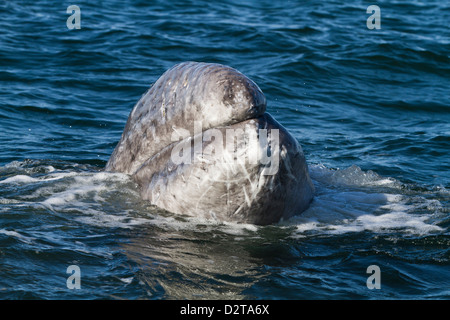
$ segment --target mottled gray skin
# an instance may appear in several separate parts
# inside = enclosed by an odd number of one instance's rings
[[[177,65],[165,72],[141,98],[131,112],[121,139],[106,166],[106,170],[122,172],[132,174],[139,168],[142,163],[165,147],[172,143],[171,136],[175,128],[184,128],[190,130],[193,126],[194,121],[201,121],[204,130],[218,126],[224,126],[232,124],[264,114],[266,107],[266,101],[265,97],[257,85],[241,73],[234,69],[223,65],[191,62],[186,62]]]
[[[140,187],[142,197],[154,205],[174,213],[226,221],[266,225],[286,219],[307,209],[314,196],[314,187],[310,179],[305,158],[300,145],[292,135],[266,112],[266,99],[256,84],[235,69],[217,64],[187,62],[175,66],[162,75],[152,87],[138,102],[131,113],[120,141],[107,164],[106,170],[130,174]],[[226,138],[226,129],[234,129],[237,134],[237,142],[231,161],[229,152],[218,153],[215,149],[213,139],[207,139],[208,135],[220,132]],[[267,174],[270,164],[248,161],[246,156],[249,149],[278,156],[279,166],[274,174]],[[274,128],[279,131],[279,144],[262,145],[257,142],[250,142],[243,133],[253,132],[257,134],[259,129],[267,129],[270,135]],[[173,153],[181,144],[191,146],[191,163],[173,163]],[[188,130],[192,133],[179,140],[173,141],[172,133],[180,129]],[[194,135],[194,121],[201,121],[203,132]]]

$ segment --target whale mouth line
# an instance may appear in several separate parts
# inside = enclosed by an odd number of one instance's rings
[[[129,174],[140,186],[142,198],[167,211],[195,216],[210,217],[212,211],[217,220],[259,224],[270,224],[302,212],[308,207],[314,194],[314,186],[309,177],[307,165],[301,147],[293,136],[266,111],[266,99],[260,88],[251,80],[238,71],[225,65],[199,62],[185,62],[174,66],[164,73],[140,99],[131,112],[121,138],[107,164],[105,170]]]

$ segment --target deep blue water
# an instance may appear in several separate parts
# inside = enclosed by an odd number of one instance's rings
[[[0,299],[431,299],[450,299],[450,274],[449,194],[450,182],[450,5],[445,1],[265,1],[81,1],[0,1]],[[140,199],[137,187],[126,175],[101,172],[122,133],[129,112],[140,97],[163,72],[175,64],[187,60],[223,63],[234,67],[255,81],[266,95],[269,112],[293,134],[303,147],[317,191],[312,207],[299,216],[272,226],[262,227],[190,219],[157,210]],[[381,29],[368,29],[366,8],[374,3],[381,8]],[[67,29],[68,5],[81,7],[81,29]],[[69,289],[66,284],[70,264],[81,269],[81,289]],[[369,289],[366,284],[370,264],[379,266],[381,289]]]

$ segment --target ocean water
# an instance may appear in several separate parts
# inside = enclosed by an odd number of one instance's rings
[[[0,299],[450,299],[450,190],[450,4],[445,1],[321,1],[115,1],[0,1]],[[311,207],[300,215],[272,226],[236,224],[190,218],[158,210],[139,198],[139,189],[127,175],[102,171],[121,135],[130,110],[145,91],[165,70],[182,61],[215,62],[233,66],[255,81],[266,95],[269,111],[302,145],[317,192]],[[72,4],[81,8],[80,29],[69,29],[66,23],[71,14],[65,11]],[[369,29],[367,8],[375,3],[380,9],[380,29]],[[375,275],[367,271],[373,264],[379,268]],[[80,273],[71,273],[69,266],[78,266]],[[77,274],[81,288],[72,288]],[[381,287],[369,289],[368,282]]]

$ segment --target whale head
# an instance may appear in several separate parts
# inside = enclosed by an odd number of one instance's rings
[[[250,79],[235,69],[221,64],[192,62],[185,62],[168,69],[140,99],[131,112],[121,138],[106,166],[106,170],[130,174],[140,187],[142,197],[160,208],[176,213],[228,221],[262,224],[269,224],[302,212],[307,208],[313,197],[314,187],[310,179],[303,151],[294,137],[266,112],[266,99],[260,88]]]

